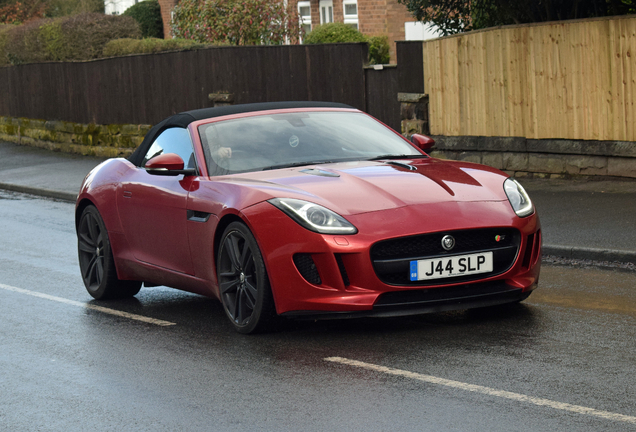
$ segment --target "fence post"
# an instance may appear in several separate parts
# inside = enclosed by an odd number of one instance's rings
[[[398,99],[400,107],[401,131],[403,135],[408,136],[414,133],[429,134],[428,96],[425,92],[423,65],[423,46],[421,41],[401,41],[396,43],[398,66]]]
[[[429,108],[428,99],[428,95],[421,93],[398,93],[398,100],[400,103],[401,127],[402,135],[409,136],[415,133],[422,134],[429,134],[428,110]]]
[[[226,106],[232,105],[234,102],[234,94],[227,92],[218,92],[214,93],[209,93],[208,98],[211,102],[213,107]]]

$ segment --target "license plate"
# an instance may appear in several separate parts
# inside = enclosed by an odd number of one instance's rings
[[[491,272],[493,269],[493,252],[486,252],[480,253],[438,258],[410,261],[410,280],[415,281],[445,278]]]

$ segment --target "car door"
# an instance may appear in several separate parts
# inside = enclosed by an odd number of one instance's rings
[[[191,138],[187,129],[177,127],[167,129],[160,134],[149,148],[140,166],[126,174],[121,181],[117,199],[119,214],[124,232],[135,258],[142,262],[190,275],[194,273],[187,233],[187,215],[186,206],[189,190],[194,177],[174,176],[164,176],[149,174],[143,167],[148,160],[161,154],[176,153],[185,161],[185,168],[196,168]]]

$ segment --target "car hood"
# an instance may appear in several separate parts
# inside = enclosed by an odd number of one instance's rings
[[[412,205],[443,202],[502,201],[507,199],[503,189],[503,182],[507,176],[500,171],[478,164],[444,161],[438,159],[428,158],[416,160],[374,161],[360,161],[306,166],[295,168],[256,172],[229,176],[217,180],[250,187],[259,190],[267,195],[265,199],[274,197],[303,199],[323,205],[343,215],[363,213],[397,208]]]

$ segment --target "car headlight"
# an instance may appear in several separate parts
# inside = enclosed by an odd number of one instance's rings
[[[509,178],[504,181],[504,190],[513,209],[519,217],[523,217],[531,215],[534,211],[534,207],[528,195],[523,187],[516,180]]]
[[[349,222],[341,216],[334,212],[320,205],[302,200],[286,198],[276,198],[268,201],[269,202],[284,212],[302,226],[312,231],[324,234],[353,234],[357,233],[357,229]]]

